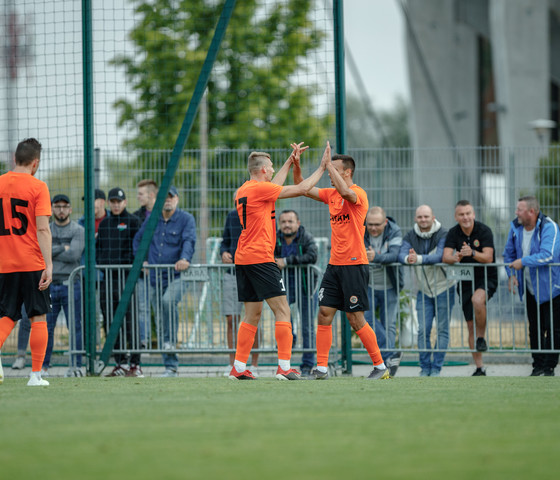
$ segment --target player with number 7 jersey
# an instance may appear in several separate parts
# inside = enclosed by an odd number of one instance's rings
[[[278,347],[278,367],[276,378],[282,380],[301,380],[300,374],[290,366],[293,339],[289,305],[286,298],[286,291],[280,271],[274,260],[274,250],[276,238],[275,201],[280,198],[287,198],[305,195],[320,179],[330,158],[330,146],[328,155],[324,154],[318,169],[298,185],[282,186],[292,165],[299,162],[301,153],[307,149],[300,144],[292,144],[293,152],[275,176],[272,162],[268,153],[260,152],[253,152],[249,155],[248,168],[251,178],[238,189],[235,201],[242,229],[235,256],[236,274],[239,301],[245,304],[245,315],[239,327],[234,365],[228,378],[235,380],[254,380],[252,373],[245,367],[254,341],[261,315],[263,303],[265,299],[276,317],[275,336]]]

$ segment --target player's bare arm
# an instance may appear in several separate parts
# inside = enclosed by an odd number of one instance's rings
[[[52,237],[49,222],[50,217],[46,216],[36,216],[37,232],[37,237],[40,249],[44,259],[46,267],[42,274],[40,282],[38,286],[39,290],[46,290],[52,281],[53,264],[52,263]]]
[[[322,157],[321,164],[325,164],[325,169],[327,169],[329,164],[332,164],[331,159],[331,151],[330,142],[327,141],[326,147]],[[319,189],[314,187],[304,195],[317,201],[321,201],[319,197]],[[302,177],[299,181],[296,177],[296,170],[294,167],[294,183],[299,184],[303,179]],[[300,176],[301,174],[301,168],[300,170]]]
[[[318,182],[323,174],[330,159],[330,146],[328,146],[329,149],[328,162],[325,158],[325,153],[320,165],[317,170],[306,179],[300,183],[296,185],[284,186],[278,198],[289,198],[306,195],[311,191]],[[318,189],[314,188],[316,189],[318,193]]]
[[[271,182],[278,185],[283,185],[286,179],[290,169],[296,158],[299,165],[299,160],[301,153],[309,148],[308,146],[304,146],[304,142],[300,142],[299,144],[292,143],[291,146],[294,149],[282,167],[277,173],[274,177]]]
[[[358,200],[357,194],[353,191],[350,187],[353,183],[351,175],[350,170],[341,170],[341,172],[337,169],[333,162],[330,162],[328,168],[329,175],[332,183],[334,187],[343,198],[348,201],[355,204]]]

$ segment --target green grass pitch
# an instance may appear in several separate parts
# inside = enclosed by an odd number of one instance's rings
[[[117,378],[50,379],[51,387],[27,388],[25,379],[6,379],[0,390],[0,474],[2,479],[105,479],[349,479],[558,479],[560,474],[560,379],[539,377],[406,378],[381,381],[339,377],[323,381],[284,382],[262,378],[255,382],[236,382],[220,378],[139,379]]]

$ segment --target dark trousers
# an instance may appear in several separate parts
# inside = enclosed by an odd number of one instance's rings
[[[538,305],[534,296],[527,291],[526,294],[526,304],[529,323],[529,333],[531,349],[544,351],[553,349],[557,350],[560,349],[560,295],[552,299],[552,322],[551,319],[551,300]],[[553,369],[557,366],[559,358],[559,353],[543,353],[539,352],[532,354],[533,360],[533,368],[544,369]]]
[[[100,285],[100,294],[101,308],[104,319],[104,329],[107,336],[109,328],[120,300],[120,296],[127,278],[122,271],[119,279],[119,271],[109,271]],[[133,330],[131,310],[130,311],[130,303],[115,342],[114,349],[124,350],[133,346]],[[114,353],[115,362],[119,365],[126,363],[127,353]],[[140,353],[132,353],[130,357],[130,365],[140,365]],[[122,334],[124,329],[125,335]]]

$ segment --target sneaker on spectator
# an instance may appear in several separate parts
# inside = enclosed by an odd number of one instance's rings
[[[546,376],[555,376],[555,372],[554,369],[550,368],[546,368],[545,370],[544,368],[543,375]]]
[[[478,367],[472,375],[473,376],[486,376],[486,369],[483,367]]]
[[[301,369],[301,377],[306,378],[308,378],[312,376],[311,372],[313,368],[307,365],[304,365],[300,367]]]
[[[371,372],[367,378],[368,379],[374,380],[381,379],[379,380],[386,379],[391,379],[390,375],[389,370],[388,368],[382,369],[375,367],[374,368]]]
[[[25,356],[17,356],[13,363],[12,364],[11,368],[14,370],[19,370],[24,369],[26,365],[25,366],[26,361],[25,360]]]
[[[328,371],[326,372],[322,372],[317,369],[315,369],[311,372],[310,377],[311,379],[318,380],[326,380],[328,377]]]
[[[28,380],[27,386],[48,386],[49,382],[46,380],[42,379],[41,374],[41,372],[31,372],[29,382]]]
[[[72,377],[83,377],[83,373],[80,367],[74,366],[72,366],[67,369],[64,376],[67,378]]]
[[[534,367],[530,375],[531,376],[543,376],[544,374],[544,369],[539,367]]]
[[[132,365],[126,374],[126,377],[135,377],[144,378],[144,376],[140,365]]]
[[[232,380],[256,380],[256,379],[253,375],[250,370],[247,369],[242,372],[238,372],[233,366],[228,376],[228,378]]]
[[[178,377],[178,372],[170,368],[166,368],[166,370],[160,376],[160,378],[173,378]]]
[[[127,369],[126,369],[120,365],[118,365],[113,368],[113,370],[108,374],[104,376],[109,377],[117,377],[126,376],[127,374]]]
[[[292,368],[288,370],[284,370],[279,366],[276,373],[276,378],[280,380],[302,380],[301,375],[297,370]]]
[[[252,365],[248,367],[249,371],[252,373],[255,378],[255,379],[259,377],[258,368],[258,366],[254,366]]]
[[[389,370],[389,373],[391,377],[395,376],[399,367],[403,354],[403,352],[396,352],[388,359],[387,360],[386,365]]]
[[[49,377],[49,373],[48,368],[44,367],[41,370],[41,375],[42,379],[44,377]]]
[[[441,375],[441,371],[439,370],[431,370],[430,375],[432,377],[440,377]]]
[[[431,372],[427,370],[421,370],[420,375],[420,377],[426,377],[430,376],[430,374]]]
[[[478,337],[476,341],[476,351],[480,352],[484,352],[488,350],[487,344],[484,338],[482,337]]]

